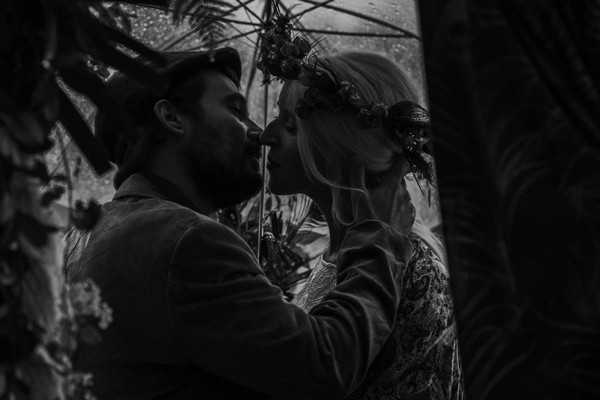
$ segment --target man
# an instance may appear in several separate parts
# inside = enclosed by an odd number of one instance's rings
[[[95,391],[100,399],[166,399],[343,398],[363,380],[368,368],[392,331],[399,295],[394,276],[404,260],[395,258],[407,250],[406,240],[367,215],[348,232],[338,262],[340,274],[338,287],[310,315],[284,300],[280,290],[268,282],[250,248],[236,233],[206,216],[215,210],[250,197],[260,189],[259,145],[254,139],[257,127],[248,118],[245,100],[239,91],[241,64],[236,50],[222,49],[212,54],[194,54],[172,62],[164,72],[171,83],[161,94],[120,77],[109,83],[118,105],[131,115],[133,132],[120,132],[108,114],[97,116],[97,133],[105,142],[119,168],[115,181],[118,190],[113,200],[103,206],[104,215],[91,234],[87,246],[71,267],[72,280],[91,278],[101,287],[103,297],[113,309],[114,321],[99,345],[82,347],[76,368],[94,373]]]

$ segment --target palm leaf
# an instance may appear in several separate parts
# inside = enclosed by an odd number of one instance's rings
[[[67,130],[75,143],[87,159],[90,165],[99,176],[108,171],[111,167],[108,161],[108,156],[104,147],[94,136],[87,124],[64,92],[59,91],[60,106],[60,121]]]
[[[456,2],[420,2],[436,155],[443,220],[463,358],[467,396],[474,398],[503,399],[517,393],[524,397],[556,399],[598,393],[596,369],[586,373],[585,368],[597,360],[598,322],[600,318],[600,300],[597,294],[599,247],[597,241],[599,185],[598,122],[599,87],[598,60],[598,23],[600,12],[598,2],[553,2],[512,0],[496,4],[458,1],[467,8],[455,8]],[[585,352],[596,354],[583,362]]]
[[[233,7],[228,1],[214,0],[173,0],[172,5],[173,20],[177,24],[181,24],[187,21],[190,27],[186,32],[181,35],[172,38],[166,41],[161,45],[161,49],[165,50],[169,50],[191,38],[197,34],[203,45],[210,47],[217,41],[222,38],[230,23],[226,21],[227,17],[242,6]]]

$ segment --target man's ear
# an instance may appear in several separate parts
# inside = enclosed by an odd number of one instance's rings
[[[166,129],[167,128],[170,132],[180,135],[184,134],[183,127],[183,121],[179,112],[173,104],[169,101],[165,99],[161,99],[156,102],[154,106],[154,112],[156,116]]]

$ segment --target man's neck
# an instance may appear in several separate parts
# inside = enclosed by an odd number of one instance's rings
[[[192,179],[183,173],[175,173],[166,169],[152,168],[148,168],[147,172],[167,181],[176,187],[189,203],[193,206],[194,210],[202,214],[207,215],[211,214],[217,211],[217,207],[214,206],[214,202],[205,193],[201,193]]]

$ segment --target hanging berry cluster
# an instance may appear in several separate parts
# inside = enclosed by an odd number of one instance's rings
[[[292,38],[292,27],[289,17],[280,15],[272,21],[267,23],[263,32],[260,36],[260,55],[258,61],[257,66],[265,75],[265,80],[268,81],[270,74],[285,79],[294,79],[300,74],[303,60],[309,53],[311,49],[311,45],[307,39],[302,36],[296,36]]]

